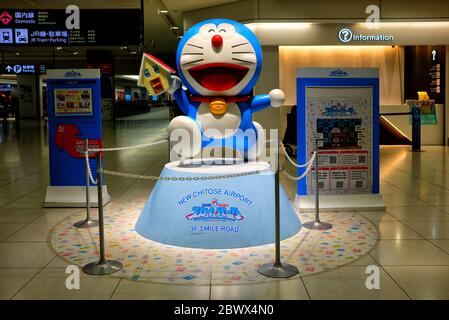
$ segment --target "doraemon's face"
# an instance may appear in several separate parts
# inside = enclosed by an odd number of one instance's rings
[[[259,75],[262,61],[261,54],[261,49],[256,37],[248,28],[235,21],[222,19],[212,19],[198,24],[189,29],[180,42],[177,53],[177,60],[178,70],[185,86],[194,94],[216,96],[227,96],[248,94],[255,84]]]

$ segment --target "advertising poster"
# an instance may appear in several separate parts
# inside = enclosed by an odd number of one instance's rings
[[[68,89],[54,89],[55,111],[55,115],[58,116],[88,115],[92,115],[92,92],[90,88],[73,88]]]
[[[372,129],[372,88],[366,87],[337,88],[327,87],[306,88],[307,128],[308,135],[307,142],[307,154],[311,154],[315,149],[315,138],[319,139],[318,149],[319,153],[318,161],[320,170],[318,187],[323,194],[353,194],[372,193]],[[313,168],[310,182],[307,187],[309,194],[313,194],[315,177]]]

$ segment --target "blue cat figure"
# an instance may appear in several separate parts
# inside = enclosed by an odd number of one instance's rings
[[[275,89],[266,94],[253,96],[252,92],[261,71],[262,63],[262,50],[256,36],[249,28],[238,22],[226,19],[209,19],[192,26],[184,35],[179,44],[176,56],[177,68],[180,78],[173,76],[170,91],[185,116],[179,116],[173,119],[169,125],[170,134],[181,137],[183,141],[179,142],[178,146],[174,145],[175,152],[182,157],[187,158],[204,157],[204,150],[209,149],[226,148],[235,150],[245,159],[257,157],[263,147],[265,136],[261,125],[256,122],[252,121],[252,114],[270,106],[279,107],[284,103],[284,94],[280,89]]]

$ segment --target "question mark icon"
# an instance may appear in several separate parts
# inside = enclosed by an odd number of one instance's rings
[[[432,56],[432,61],[436,61],[437,52],[434,48],[431,52]]]
[[[352,31],[346,28],[340,30],[338,36],[340,41],[346,43],[350,41],[351,41],[352,37]]]

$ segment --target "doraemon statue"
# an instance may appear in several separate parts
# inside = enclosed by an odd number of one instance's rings
[[[269,94],[265,94],[253,96],[252,92],[262,68],[262,52],[261,47],[255,35],[249,28],[238,22],[226,19],[209,19],[194,25],[185,33],[180,42],[176,53],[177,68],[180,78],[173,76],[170,91],[185,116],[177,116],[169,123],[169,131],[172,132],[177,129],[185,129],[191,137],[188,151],[185,147],[180,154],[185,157],[198,157],[203,149],[222,147],[234,149],[240,153],[247,160],[248,150],[256,147],[257,138],[263,134],[261,125],[256,122],[252,121],[252,114],[270,106],[279,107],[284,103],[284,93],[278,89],[271,90]]]

